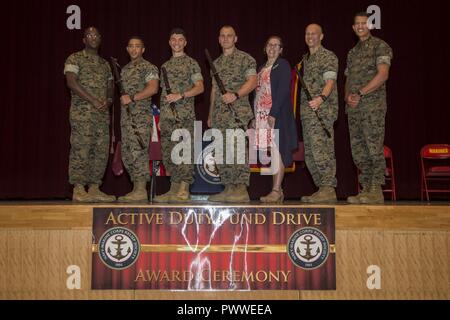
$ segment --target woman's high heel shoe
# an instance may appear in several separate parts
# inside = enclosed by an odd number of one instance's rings
[[[260,198],[260,201],[264,203],[282,203],[284,199],[284,197],[283,190],[278,190],[274,189],[266,196],[264,196]]]

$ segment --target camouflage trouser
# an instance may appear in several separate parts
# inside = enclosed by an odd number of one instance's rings
[[[139,143],[134,129],[133,129],[131,120],[126,109],[123,107],[121,111],[121,123],[122,159],[126,169],[129,174],[131,179],[134,182],[140,180],[149,181],[150,177],[149,168],[149,162],[148,149],[150,138],[150,134],[152,126],[152,113],[150,105],[140,104],[128,106],[134,124],[145,145],[145,149],[142,149]]]
[[[334,145],[334,135],[333,124],[336,118],[334,115],[327,115],[319,110],[319,114],[321,117],[325,126],[332,136],[328,138],[317,117],[309,106],[301,105],[301,118],[305,152],[305,161],[308,169],[313,179],[316,186],[327,186],[336,187],[337,183],[336,176],[336,163]]]
[[[179,110],[178,115],[179,121],[176,121],[173,116],[168,116],[163,110],[160,119],[161,139],[163,158],[163,163],[171,178],[170,177],[172,183],[176,183],[185,182],[189,184],[192,184],[194,180],[193,175],[194,166],[193,165],[194,161],[193,156],[194,138],[193,134],[194,122],[195,121],[193,115],[189,115],[184,113]],[[184,129],[188,130],[191,138],[191,145],[190,163],[175,164],[172,160],[172,151],[174,147],[182,141],[171,141],[171,137],[174,130],[177,129]]]
[[[101,184],[107,164],[109,153],[109,112],[98,112],[89,104],[82,104],[84,105],[71,106],[70,113],[71,134],[70,139],[71,146],[69,160],[69,182],[72,184],[80,184],[84,185],[91,184]]]
[[[247,141],[241,151],[238,147],[237,139],[227,139],[226,133],[226,129],[219,129],[222,135],[223,139],[223,164],[217,163],[217,168],[220,176],[221,182],[224,185],[234,184],[235,185],[242,184],[249,185],[250,173],[248,161],[247,147],[248,143]],[[232,150],[234,150],[234,154],[232,158],[234,160],[232,164],[227,164],[227,157],[231,158],[231,155],[226,152]],[[241,158],[243,161],[238,162],[238,158]]]
[[[383,152],[385,128],[386,102],[385,99],[369,100],[364,97],[356,108],[347,107],[351,147],[353,159],[356,165],[361,172],[359,178],[359,182],[363,185],[381,185],[385,183],[384,173],[386,165]]]
[[[221,131],[223,139],[223,163],[221,164],[217,163],[217,168],[219,172],[221,181],[223,185],[235,184],[233,185],[242,184],[249,185],[250,177],[250,170],[248,161],[247,142],[246,142],[241,151],[238,147],[237,139],[229,140],[226,136],[226,130],[228,129],[235,130],[246,125],[253,116],[250,106],[244,105],[238,105],[234,102],[233,107],[239,120],[239,123],[234,115],[230,110],[228,106],[221,104],[216,104],[214,110],[212,127]],[[227,164],[227,157],[231,158],[231,155],[227,155],[227,150],[234,150],[234,163]],[[242,158],[241,164],[238,164],[237,158]]]

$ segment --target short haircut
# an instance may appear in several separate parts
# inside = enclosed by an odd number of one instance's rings
[[[174,28],[170,31],[169,38],[173,36],[171,35],[178,34],[183,35],[183,36],[186,40],[187,36],[186,38],[186,32],[181,28],[178,27]]]
[[[127,40],[129,41],[133,39],[141,41],[141,42],[143,46],[144,47],[145,47],[145,43],[143,39],[142,38],[142,37],[135,35],[129,38],[131,39]]]
[[[356,17],[365,17],[369,18],[369,14],[368,13],[364,11],[359,11],[361,12],[358,12],[354,15],[353,20],[353,24],[355,21]]]
[[[225,29],[232,29],[236,35],[236,31],[233,26],[229,25],[225,25],[221,27],[220,30]]]
[[[97,34],[101,35],[99,30],[95,27],[94,26],[90,26],[86,28],[85,28],[83,33],[83,37],[87,37],[86,36],[90,29],[94,29],[99,33]]]

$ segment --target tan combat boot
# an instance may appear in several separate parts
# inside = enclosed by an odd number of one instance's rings
[[[301,198],[301,202],[309,203],[311,198],[314,194],[314,192],[312,195],[308,196],[302,196]]]
[[[284,199],[284,194],[282,189],[279,190],[273,189],[272,190],[268,195],[261,197],[260,196],[260,201],[264,203],[282,203]]]
[[[129,193],[124,196],[118,198],[119,203],[120,202],[124,202],[128,203],[133,202],[148,202],[148,197],[147,193],[146,184],[147,184],[145,180],[140,180],[135,182],[134,181],[134,186],[132,192]]]
[[[351,204],[360,204],[360,198],[366,195],[369,191],[370,188],[367,184],[366,186],[362,186],[362,189],[359,194],[355,196],[351,196],[347,198],[347,202]]]
[[[247,188],[245,184],[241,184],[237,185],[232,185],[230,192],[224,201],[227,202],[250,202],[250,199],[248,193]]]
[[[75,184],[73,191],[73,199],[72,197],[73,202],[93,202],[94,200],[85,190],[84,186],[80,184]]]
[[[309,203],[334,203],[337,201],[336,197],[336,193],[334,187],[328,186],[321,186],[318,191],[309,197]]]
[[[179,187],[177,191],[169,197],[169,202],[185,202],[190,200],[189,184],[183,181],[179,184]]]
[[[219,193],[208,197],[208,201],[217,202],[225,202],[225,200],[228,196],[232,187],[232,185],[228,184],[224,186],[226,187],[225,188],[224,191],[223,191]]]
[[[169,202],[171,196],[176,193],[179,189],[180,187],[180,183],[178,183],[172,182],[171,185],[170,190],[167,192],[161,195],[157,196],[153,199],[154,202],[161,203],[165,203]]]
[[[99,190],[99,185],[95,184],[90,184],[89,187],[88,193],[91,198],[92,196],[93,202],[112,202],[116,201],[116,197],[112,195],[108,195],[104,193]]]
[[[363,196],[360,197],[360,203],[363,204],[380,204],[384,203],[384,196],[382,190],[381,185],[372,185],[370,188],[368,193]]]

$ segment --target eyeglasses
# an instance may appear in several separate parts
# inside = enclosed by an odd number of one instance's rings
[[[101,35],[99,34],[86,34],[86,38],[92,39],[101,38]]]
[[[268,47],[272,48],[281,47],[281,44],[276,43],[274,44],[268,43],[267,46]]]

